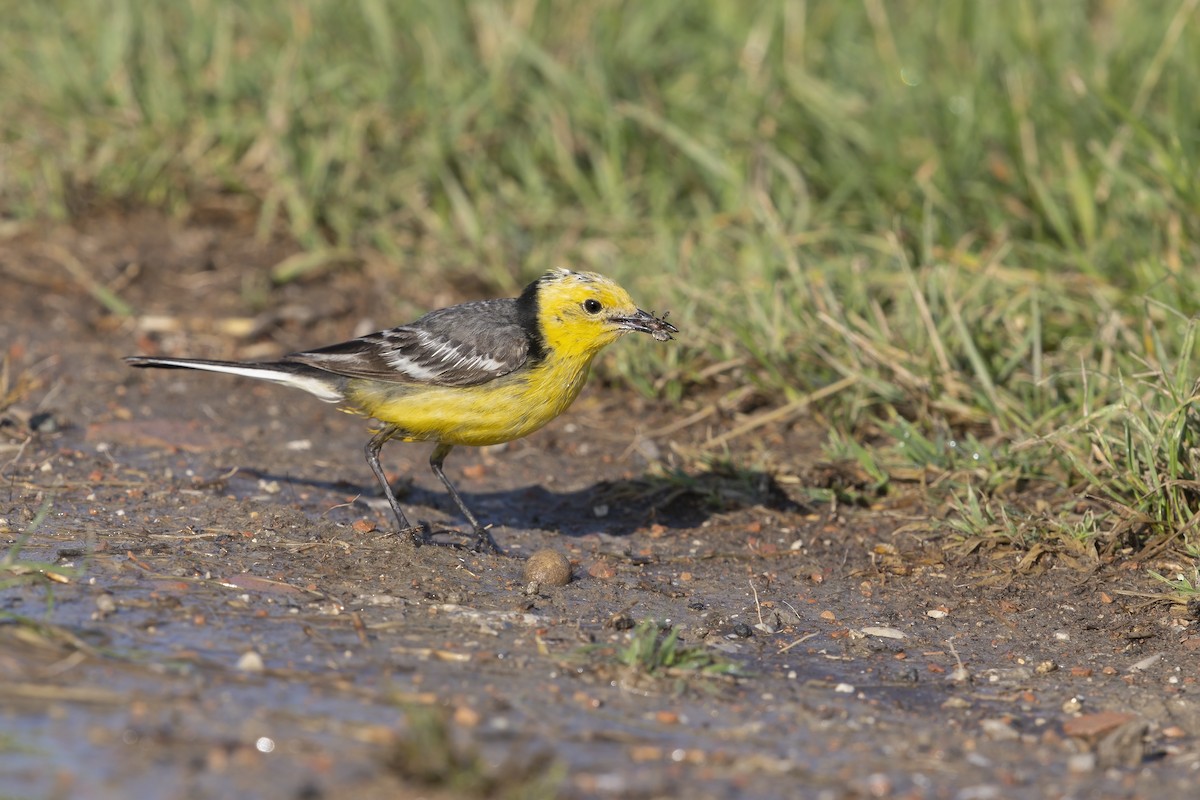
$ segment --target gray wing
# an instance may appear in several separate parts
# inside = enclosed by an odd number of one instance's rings
[[[448,386],[469,386],[481,384],[513,372],[525,363],[529,355],[529,338],[519,323],[515,299],[501,299],[472,302],[431,312],[412,323],[323,348],[289,355],[282,361],[303,364],[346,377],[397,383],[415,383]]]

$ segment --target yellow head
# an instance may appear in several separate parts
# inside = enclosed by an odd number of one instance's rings
[[[596,273],[558,269],[547,273],[526,288],[518,302],[537,324],[545,349],[562,357],[590,357],[625,334],[631,332],[645,332],[662,341],[668,340],[677,329],[670,323],[638,308],[626,290],[610,279]]]

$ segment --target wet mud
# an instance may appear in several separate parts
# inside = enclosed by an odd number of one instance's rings
[[[949,549],[935,509],[894,497],[867,508],[815,503],[810,484],[823,476],[822,433],[810,420],[760,430],[731,444],[733,466],[688,455],[735,423],[714,412],[697,425],[677,426],[707,400],[667,409],[596,382],[565,416],[531,438],[498,448],[455,450],[446,468],[504,552],[472,553],[456,510],[427,466],[428,445],[389,444],[382,457],[406,510],[428,527],[424,547],[390,534],[395,524],[361,455],[368,424],[294,391],[221,376],[128,370],[119,357],[140,352],[253,359],[351,337],[362,317],[381,328],[463,296],[434,280],[415,295],[392,269],[368,262],[269,290],[262,275],[292,250],[229,221],[180,223],[137,214],[12,235],[0,260],[7,403],[0,428],[0,796],[23,797],[766,797],[1190,797],[1200,775],[1197,624],[1190,609],[1157,600],[1143,566],[1110,559],[1025,558],[1023,551]],[[525,560],[548,548],[569,560],[573,579],[563,587],[528,579]],[[61,262],[80,261],[138,312],[116,317]]]

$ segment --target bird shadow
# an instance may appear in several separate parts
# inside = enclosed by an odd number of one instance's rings
[[[462,492],[464,500],[485,525],[552,530],[562,535],[581,536],[600,533],[621,537],[652,525],[678,530],[696,528],[714,516],[743,508],[759,506],[778,511],[801,511],[807,507],[790,497],[769,473],[726,465],[719,469],[694,472],[675,470],[647,473],[635,478],[597,481],[579,489],[555,492],[538,483],[497,491]],[[358,495],[354,503],[391,518],[389,507],[376,486],[241,468],[224,482],[234,494],[246,494],[233,485],[238,477],[271,482],[297,490],[304,488],[330,493]],[[450,520],[430,524],[434,533],[446,524],[469,527],[447,493],[405,482],[393,488],[412,520],[420,519],[424,509],[433,508]]]

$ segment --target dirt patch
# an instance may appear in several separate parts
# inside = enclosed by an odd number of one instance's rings
[[[506,554],[484,556],[456,547],[459,518],[426,464],[426,445],[389,445],[383,459],[413,516],[428,523],[433,544],[418,548],[388,533],[393,523],[362,458],[366,425],[298,393],[215,375],[132,372],[118,360],[137,351],[251,359],[335,341],[415,315],[422,307],[465,299],[447,285],[412,286],[393,271],[362,263],[268,290],[267,270],[293,251],[286,242],[261,242],[230,220],[185,225],[148,215],[102,219],[10,240],[0,261],[10,402],[0,428],[0,534],[9,557],[0,581],[0,782],[14,796],[454,796],[935,797],[1188,796],[1200,770],[1196,624],[1189,610],[1141,597],[1154,587],[1137,568],[1102,561],[1089,572],[1050,553],[1020,566],[1024,552],[947,549],[919,503],[876,508],[813,507],[805,482],[854,475],[821,462],[822,433],[807,423],[764,431],[753,451],[774,453],[771,474],[743,468],[706,471],[671,454],[709,434],[697,426],[653,437],[698,407],[673,412],[594,385],[565,417],[527,440],[482,451],[456,450],[446,466]],[[568,557],[575,578],[564,587],[528,582],[524,558],[547,547]],[[140,311],[126,320],[105,311],[106,287]],[[96,285],[82,284],[68,260],[84,264]],[[402,295],[412,302],[407,316],[388,300]]]

